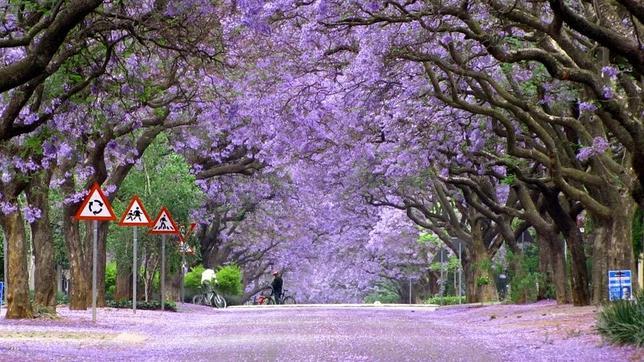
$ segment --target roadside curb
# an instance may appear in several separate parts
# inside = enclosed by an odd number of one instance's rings
[[[241,310],[276,309],[374,309],[389,310],[393,309],[406,310],[415,310],[432,311],[436,310],[440,306],[433,304],[292,304],[290,305],[241,305],[228,307],[227,309]]]

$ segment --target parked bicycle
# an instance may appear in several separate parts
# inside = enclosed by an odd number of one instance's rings
[[[212,287],[203,285],[200,288],[200,293],[194,296],[192,301],[194,305],[195,304],[211,306],[218,308],[226,308],[227,304],[225,298],[218,293]]]

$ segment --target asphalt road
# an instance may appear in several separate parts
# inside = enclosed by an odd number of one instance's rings
[[[644,360],[642,349],[612,346],[604,344],[594,330],[595,308],[591,307],[558,306],[552,302],[528,305],[501,305],[473,308],[461,306],[436,310],[426,306],[317,306],[234,308],[220,310],[187,304],[181,306],[178,313],[140,310],[134,315],[131,310],[99,309],[97,324],[91,323],[91,311],[72,311],[59,307],[60,318],[15,321],[0,318],[0,361],[227,361],[536,361],[619,361]]]
[[[214,310],[206,307],[188,306],[178,313],[139,311],[134,315],[129,310],[100,310],[96,327],[90,321],[90,313],[61,310],[62,319],[57,321],[25,321],[10,325],[0,325],[0,360],[118,360],[124,360],[296,361],[490,361],[496,359],[476,342],[464,340],[458,332],[458,327],[437,326],[432,320],[432,309],[356,308],[267,308]]]

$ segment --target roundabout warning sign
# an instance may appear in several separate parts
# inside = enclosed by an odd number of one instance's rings
[[[97,182],[90,188],[88,196],[84,200],[81,206],[74,217],[78,220],[91,220],[106,221],[117,220],[109,201],[101,189]]]

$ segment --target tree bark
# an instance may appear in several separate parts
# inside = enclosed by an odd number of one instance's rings
[[[596,228],[593,246],[593,262],[592,266],[593,284],[593,304],[600,304],[608,300],[608,270],[631,270],[633,275],[632,282],[634,291],[637,287],[635,258],[633,253],[632,238],[632,221],[635,213],[636,205],[628,195],[624,198],[622,206],[613,210],[613,216],[609,219],[595,219]]]
[[[34,304],[45,307],[55,314],[56,308],[56,267],[54,259],[54,243],[50,224],[49,211],[49,183],[51,176],[51,171],[42,171],[32,177],[29,187],[25,190],[28,202],[33,207],[38,207],[41,211],[41,216],[31,224],[32,237],[33,243],[33,251],[35,258],[35,289]]]
[[[105,277],[106,269],[106,243],[109,226],[109,222],[99,222],[98,227],[98,234],[97,247],[98,251],[97,270],[97,307],[105,307],[106,305],[105,293],[106,293]]]
[[[7,256],[8,260],[7,283],[7,305],[6,319],[15,319],[32,318],[33,314],[29,298],[29,292],[27,260],[27,250],[28,246],[25,238],[24,221],[20,211],[17,210],[12,213],[0,216],[0,222],[4,230],[7,241]],[[17,200],[13,199],[13,203],[17,204]]]
[[[125,243],[125,247],[117,249],[116,256],[117,275],[116,276],[116,288],[114,296],[114,300],[126,300],[132,298],[132,254],[131,250],[133,245],[129,241]]]
[[[571,283],[572,301],[575,306],[580,306],[589,305],[591,301],[591,294],[589,288],[589,275],[586,263],[587,258],[584,249],[584,238],[576,222],[577,213],[571,212],[566,212],[563,208],[558,197],[559,192],[548,189],[541,189],[545,199],[545,206],[548,213],[566,239],[571,256]]]
[[[465,279],[467,287],[466,298],[469,303],[498,301],[495,280],[491,272],[491,268],[492,262],[484,243],[480,225],[481,221],[475,221],[472,226],[472,246],[465,249],[465,256],[463,264]]]
[[[121,262],[117,261],[116,289],[115,292],[114,299],[118,301],[123,300],[127,300],[132,298],[132,269],[130,263],[125,262]]]
[[[552,283],[554,286],[554,276],[552,254],[550,244],[547,239],[546,235],[542,234],[538,234],[537,238],[537,242],[539,249],[539,271],[544,277],[544,281],[547,283]],[[540,288],[538,292],[538,299],[545,299],[546,297],[545,292],[547,288]]]
[[[63,227],[66,244],[68,251],[70,266],[70,277],[69,308],[73,310],[86,310],[91,303],[91,281],[88,272],[88,261],[91,257],[88,252],[84,237],[81,238],[79,227],[79,223],[74,217],[79,204],[75,203],[64,206],[63,215]],[[71,195],[75,192],[73,180],[67,179],[61,186],[64,195]]]
[[[552,282],[555,288],[556,299],[558,304],[566,304],[570,302],[570,292],[567,286],[567,280],[565,262],[562,239],[560,238],[558,234],[553,233],[543,236],[546,240],[550,254],[550,258],[552,267]]]

